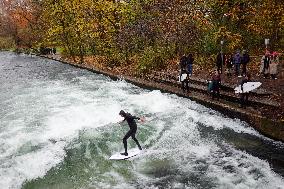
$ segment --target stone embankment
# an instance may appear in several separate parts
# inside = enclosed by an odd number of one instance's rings
[[[146,78],[140,78],[122,75],[113,72],[109,70],[103,70],[87,64],[78,64],[68,61],[62,60],[57,54],[52,56],[41,56],[43,57],[59,61],[63,63],[72,65],[76,67],[86,69],[95,73],[106,75],[115,80],[119,79],[123,79],[138,86],[149,89],[157,89],[166,92],[175,94],[182,97],[188,98],[201,104],[216,110],[232,118],[237,118],[245,121],[261,133],[270,138],[284,142],[284,121],[273,117],[273,110],[278,110],[282,107],[278,102],[271,99],[271,93],[262,89],[259,89],[251,93],[249,102],[249,106],[245,109],[239,107],[239,97],[234,94],[234,87],[224,83],[222,84],[220,100],[212,100],[207,90],[207,84],[206,80],[194,77],[191,77],[190,86],[190,92],[188,93],[182,91],[179,82],[177,82],[177,73],[172,73],[154,72]]]

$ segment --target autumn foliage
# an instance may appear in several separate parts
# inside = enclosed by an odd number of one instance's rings
[[[168,60],[183,54],[194,53],[206,56],[217,53],[220,49],[220,40],[224,41],[223,50],[227,52],[233,52],[238,49],[247,49],[252,52],[264,51],[264,38],[270,38],[270,47],[274,50],[283,50],[284,42],[284,5],[282,0],[266,0],[260,1],[244,0],[240,1],[234,0],[197,0],[193,1],[173,0],[130,0],[126,1],[120,0],[48,0],[42,1],[24,0],[20,1],[14,0],[1,0],[0,19],[0,37],[12,38],[17,46],[23,46],[37,48],[41,46],[46,47],[62,47],[66,55],[73,57],[80,57],[79,62],[84,62],[84,55],[102,55],[107,57],[112,65],[120,64],[137,63],[137,68],[141,70],[156,69],[163,67]]]

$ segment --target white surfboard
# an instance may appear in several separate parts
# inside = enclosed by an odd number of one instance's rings
[[[234,89],[235,91],[235,93],[242,93],[244,92],[245,93],[253,90],[259,87],[259,85],[260,87],[262,83],[260,82],[247,82],[243,84],[243,91],[241,89],[241,85],[240,85]]]
[[[113,155],[108,159],[113,160],[124,160],[130,158],[139,154],[144,151],[142,150],[137,149],[139,148],[131,148],[133,149],[129,149],[128,152],[128,156],[123,155],[119,154],[124,152],[125,151],[117,153]]]
[[[180,77],[180,75],[178,76],[179,80],[179,82],[184,81],[186,79],[187,75],[185,72],[184,75],[183,73]]]

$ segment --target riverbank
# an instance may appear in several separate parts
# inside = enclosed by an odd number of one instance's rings
[[[273,93],[261,90],[252,94],[250,106],[247,109],[239,108],[238,97],[230,94],[229,92],[233,87],[225,83],[223,85],[223,91],[221,91],[221,99],[218,101],[213,101],[206,91],[205,80],[197,77],[192,77],[191,93],[186,93],[181,90],[178,83],[177,83],[174,75],[170,78],[171,75],[161,72],[147,76],[143,78],[132,75],[133,76],[127,74],[117,67],[115,69],[103,66],[103,64],[98,64],[97,61],[87,61],[83,64],[78,64],[73,62],[69,59],[63,59],[58,55],[49,55],[44,57],[59,61],[66,64],[70,64],[76,67],[86,69],[99,74],[103,74],[110,77],[115,80],[122,79],[144,88],[153,89],[157,89],[166,92],[172,93],[183,97],[188,98],[201,104],[221,112],[226,115],[232,118],[238,118],[248,123],[261,133],[270,138],[284,142],[284,133],[283,110],[283,105],[281,102],[282,98],[281,93],[276,99]],[[264,96],[266,100],[259,98]],[[199,84],[194,84],[194,82]]]

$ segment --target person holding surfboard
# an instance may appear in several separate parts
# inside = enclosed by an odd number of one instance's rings
[[[140,151],[142,148],[135,136],[137,129],[137,125],[135,121],[135,119],[140,120],[142,121],[140,122],[144,122],[145,120],[144,118],[140,118],[140,117],[133,116],[129,113],[126,112],[122,110],[119,113],[119,115],[123,117],[125,119],[120,122],[121,123],[127,120],[128,126],[129,124],[130,129],[126,134],[123,139],[123,141],[125,152],[120,154],[123,155],[128,156],[127,147],[127,140],[130,136],[134,140],[137,145]]]
[[[243,87],[244,84],[251,81],[251,77],[250,73],[247,73],[241,83],[241,87],[242,93],[240,95],[240,105],[241,103],[240,107],[242,108],[246,108],[246,106],[248,103],[249,92],[244,92]]]
[[[184,93],[186,89],[187,92],[189,92],[189,73],[187,69],[187,67],[189,63],[189,58],[184,55],[183,55],[180,60],[180,71],[179,80],[181,83],[181,87]],[[191,60],[192,62],[194,61],[192,60]]]

